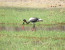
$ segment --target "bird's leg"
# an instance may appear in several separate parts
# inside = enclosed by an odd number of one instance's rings
[[[33,26],[32,31],[36,31],[35,24],[33,24]]]

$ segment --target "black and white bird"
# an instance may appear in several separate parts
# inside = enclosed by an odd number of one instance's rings
[[[24,27],[24,23],[25,21],[28,25],[31,21],[33,25],[33,26],[32,30],[36,30],[35,25],[36,22],[43,21],[43,20],[35,17],[31,17],[28,21],[27,23],[26,19],[23,19],[23,23],[22,30]]]

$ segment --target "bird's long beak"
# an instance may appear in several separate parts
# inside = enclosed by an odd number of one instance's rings
[[[24,20],[23,23],[22,30],[24,27]]]

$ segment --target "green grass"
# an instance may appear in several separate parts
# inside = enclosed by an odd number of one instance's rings
[[[36,17],[44,19],[43,20],[43,22],[39,22],[38,24],[46,24],[53,23],[57,23],[60,22],[58,23],[65,22],[65,14],[64,16],[65,12],[64,9],[65,11],[64,7],[62,10],[62,8],[58,8],[48,9],[37,9],[31,8],[33,9],[29,8],[0,8],[0,23],[22,23],[22,20],[25,19],[28,21],[29,18],[32,17]],[[62,12],[61,13],[61,11],[62,11]]]
[[[4,31],[0,31],[0,50],[65,50],[65,32],[59,31],[47,31],[43,30],[31,31],[18,31],[20,32],[16,31],[6,31],[2,30]],[[45,8],[41,9],[27,8],[12,8],[4,7],[0,7],[0,23],[14,23],[17,25],[12,24],[14,25],[1,24],[3,25],[0,24],[0,26],[15,26],[13,27],[20,26],[18,27],[22,26],[17,24],[22,24],[22,20],[25,19],[28,21],[29,18],[32,17],[36,17],[44,19],[43,20],[43,22],[39,22],[35,24],[50,24],[59,23],[63,22],[64,24],[65,20],[65,8],[61,9],[63,8],[59,8],[47,9],[43,9]],[[31,26],[32,27],[31,25],[25,25],[27,28],[27,26]],[[37,25],[37,28],[39,26],[40,28],[41,25]],[[41,26],[44,27],[43,25]]]
[[[37,32],[33,31],[35,32],[27,31],[19,32],[13,31],[15,32],[11,32],[7,31],[9,32],[3,31],[1,31],[0,34],[0,50],[44,50],[42,49],[47,50],[65,50],[65,46],[64,43],[65,45],[65,40],[63,39],[52,39],[57,37],[61,38],[61,37],[65,38],[64,34],[65,36],[65,32],[61,32],[51,31],[46,32],[48,31],[35,31]],[[39,39],[42,37],[51,37],[47,39],[42,38],[44,39]],[[24,36],[25,36],[25,37],[24,38]],[[34,38],[35,37],[37,38]]]

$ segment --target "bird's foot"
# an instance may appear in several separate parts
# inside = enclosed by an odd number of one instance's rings
[[[32,31],[36,31],[36,28],[32,28]]]

